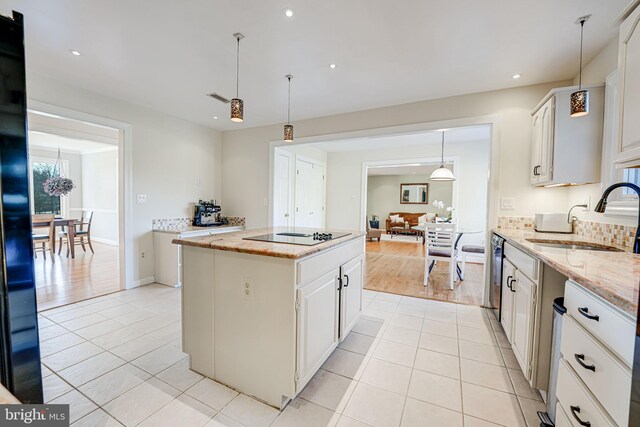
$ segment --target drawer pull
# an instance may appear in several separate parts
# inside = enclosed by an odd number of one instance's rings
[[[577,362],[584,368],[591,371],[595,372],[596,368],[595,365],[588,365],[583,362],[584,358],[585,360],[585,355],[583,354],[574,354],[574,356]]]
[[[580,407],[578,406],[570,406],[571,412],[574,418],[577,420],[579,424],[586,427],[590,427],[591,423],[587,421],[583,421],[578,417],[577,413],[580,413]]]
[[[344,286],[345,288],[349,286],[349,276],[345,274],[344,275],[345,279],[346,277],[346,284]]]
[[[578,310],[583,316],[591,320],[599,321],[599,316],[597,315],[593,315],[589,313],[588,307],[579,307]]]

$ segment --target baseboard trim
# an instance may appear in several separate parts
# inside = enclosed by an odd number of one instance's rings
[[[133,284],[132,288],[138,287],[150,284],[155,282],[155,280],[154,276],[148,276],[134,281]]]
[[[106,239],[95,237],[92,236],[91,239],[96,242],[112,246],[119,246],[118,241],[107,239]]]

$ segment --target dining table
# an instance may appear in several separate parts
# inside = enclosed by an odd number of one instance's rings
[[[67,238],[69,242],[74,242],[75,234],[75,228],[74,224],[80,220],[73,218],[69,218],[57,217],[53,219],[54,227],[50,242],[50,252],[52,256],[55,254],[56,240],[56,227],[67,227]],[[37,220],[32,223],[32,228],[44,228],[50,226],[50,221],[45,221]],[[75,256],[75,245],[70,243],[70,253],[72,258],[76,257]]]

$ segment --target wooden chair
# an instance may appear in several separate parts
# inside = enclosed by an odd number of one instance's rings
[[[86,252],[85,244],[88,244],[92,253],[95,253],[91,241],[91,227],[93,212],[91,211],[83,211],[80,219],[73,224],[75,235],[72,242],[70,241],[68,232],[64,230],[60,233],[59,244],[59,253],[61,252],[63,239],[67,241],[67,258],[69,255],[71,245],[81,245],[82,249]]]
[[[455,247],[456,235],[456,223],[425,223],[424,237],[426,248],[425,261],[424,286],[427,286],[430,274],[434,266],[437,261],[449,262],[450,278],[449,288],[453,290],[455,278],[457,273],[457,265],[458,251]]]
[[[46,261],[46,252],[50,250],[52,262],[55,261],[54,256],[55,252],[54,243],[54,232],[55,226],[53,214],[38,214],[36,215],[32,215],[32,224],[39,224],[48,223],[48,226],[44,227],[36,225],[31,228],[33,229],[32,236],[35,259],[37,257],[37,252],[42,252],[44,258]]]

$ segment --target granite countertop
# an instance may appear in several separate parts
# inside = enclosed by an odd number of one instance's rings
[[[312,246],[267,242],[248,240],[242,240],[246,237],[251,237],[260,235],[286,231],[291,231],[291,228],[282,227],[280,228],[267,228],[247,230],[222,234],[220,235],[197,236],[186,238],[179,238],[173,239],[172,243],[176,244],[252,254],[259,255],[283,258],[296,259],[302,258],[355,239],[365,236],[365,232],[352,230],[332,230],[352,233],[346,236],[334,239]],[[319,229],[298,229],[295,231],[303,231],[312,233],[316,231],[326,231]]]
[[[588,242],[596,246],[603,246],[602,242],[597,242],[572,234],[539,233],[532,230],[512,229],[499,228],[492,231],[505,238],[509,243],[530,254],[587,289],[606,300],[630,315],[636,318],[640,278],[640,256],[627,250],[622,252],[582,250],[549,247],[530,242],[526,239],[541,239],[551,242],[565,243],[580,242]]]
[[[0,384],[0,404],[20,404],[20,401],[14,396],[5,388]]]
[[[242,227],[239,225],[225,225],[204,227],[202,226],[197,226],[187,225],[189,226],[175,227],[158,227],[153,229],[152,231],[157,232],[173,234],[178,234],[191,232],[212,230],[228,228],[233,227]]]

